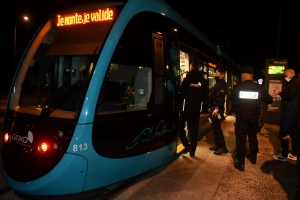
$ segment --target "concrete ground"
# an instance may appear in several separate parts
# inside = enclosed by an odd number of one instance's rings
[[[128,186],[110,198],[115,200],[156,199],[196,199],[211,200],[256,199],[254,200],[267,199],[281,200],[288,199],[295,199],[296,191],[296,161],[289,161],[286,163],[274,160],[272,155],[281,153],[281,144],[278,137],[279,125],[265,124],[260,134],[258,134],[259,148],[258,160],[256,165],[251,164],[246,158],[245,168],[244,172],[239,171],[233,167],[233,158],[235,154],[235,139],[234,128],[235,116],[230,116],[222,123],[222,127],[229,152],[227,155],[217,156],[207,148],[213,144],[213,134],[211,130],[202,140],[198,142],[196,155],[193,159],[188,154],[184,154],[173,162],[140,177]]]
[[[296,161],[289,161],[285,163],[273,160],[273,154],[279,154],[281,150],[281,144],[278,135],[279,125],[265,124],[260,134],[258,134],[259,146],[258,160],[256,165],[251,164],[246,158],[245,172],[241,172],[233,167],[233,157],[235,154],[235,139],[234,128],[235,116],[228,116],[226,120],[222,123],[222,127],[229,152],[228,154],[220,156],[215,155],[207,148],[212,145],[214,139],[212,131],[207,134],[198,144],[195,157],[191,158],[188,154],[182,154],[179,158],[174,161],[140,176],[124,188],[109,198],[111,200],[130,200],[141,199],[145,200],[162,199],[174,200],[181,199],[225,200],[246,199],[253,199],[257,200],[264,199],[272,199],[276,200],[295,199],[296,191]],[[11,199],[22,200],[11,191],[10,192],[0,195],[0,199]],[[7,186],[0,172],[0,188]]]

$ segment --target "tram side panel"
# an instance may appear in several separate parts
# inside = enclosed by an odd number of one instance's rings
[[[169,87],[172,91],[166,88],[166,74],[167,76],[165,61],[165,36],[158,36],[153,30],[157,22],[145,23],[145,13],[136,16],[130,21],[123,33],[110,61],[101,90],[98,100],[92,134],[92,142],[95,153],[83,154],[88,157],[89,163],[89,167],[88,174],[85,186],[85,190],[89,190],[126,179],[152,169],[168,162],[176,157],[176,142],[177,134],[174,115],[175,105],[175,82],[169,82]]]

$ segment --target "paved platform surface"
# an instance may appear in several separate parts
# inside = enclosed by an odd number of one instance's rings
[[[189,157],[189,154],[184,154],[176,160],[165,167],[144,175],[130,185],[110,198],[115,200],[162,199],[171,200],[188,199],[219,200],[251,199],[256,200],[275,199],[273,200],[295,199],[296,191],[296,161],[288,161],[288,164],[273,160],[273,155],[281,153],[281,144],[278,137],[279,125],[265,124],[260,134],[258,134],[259,148],[258,160],[256,165],[251,164],[246,158],[245,168],[245,172],[241,172],[233,167],[233,158],[235,155],[235,139],[234,128],[235,116],[229,116],[222,124],[222,128],[229,151],[227,155],[217,156],[207,148],[213,144],[213,134],[211,130],[202,140],[198,142],[197,150],[194,158]]]
[[[245,172],[241,172],[233,167],[233,158],[235,154],[235,139],[234,128],[235,116],[228,116],[226,120],[222,123],[222,127],[227,145],[229,150],[228,154],[220,156],[215,155],[207,148],[212,145],[214,139],[212,131],[207,134],[198,144],[195,157],[191,158],[188,154],[182,154],[179,158],[174,161],[140,176],[123,189],[109,198],[111,200],[137,200],[141,199],[145,200],[162,199],[170,200],[189,199],[218,200],[252,199],[259,200],[271,199],[276,200],[295,199],[296,191],[296,161],[289,161],[285,163],[273,160],[273,155],[281,153],[281,144],[278,137],[279,125],[265,124],[260,134],[258,134],[259,146],[258,160],[256,165],[251,164],[246,158]],[[13,190],[4,194],[0,195],[0,200],[10,200],[12,199],[21,200],[21,198],[15,195]],[[0,171],[0,189],[6,185]]]

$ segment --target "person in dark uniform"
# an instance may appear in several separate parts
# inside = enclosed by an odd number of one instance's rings
[[[213,151],[215,155],[220,155],[224,153],[228,153],[228,149],[227,149],[223,133],[221,127],[221,122],[224,118],[224,109],[225,97],[227,93],[227,84],[224,79],[224,70],[220,69],[216,69],[215,74],[216,83],[211,90],[209,96],[209,111],[213,117],[219,118],[219,120],[216,119],[212,125],[214,136],[215,137],[214,142],[215,144],[211,147],[208,148]]]
[[[199,71],[197,66],[193,64],[191,70],[183,81],[180,90],[181,104],[179,120],[179,135],[183,145],[186,149],[186,150],[190,152],[190,156],[193,157],[195,154],[197,143],[198,135],[199,119],[202,112],[201,108],[207,108],[208,98],[208,92],[209,92],[207,80],[203,78],[202,74]],[[191,134],[190,140],[192,144],[189,144],[187,139],[185,130],[184,129],[186,120],[188,121]]]
[[[259,123],[260,101],[270,104],[273,102],[272,96],[268,94],[267,90],[258,84],[253,82],[254,70],[250,67],[245,67],[241,69],[241,82],[233,90],[230,97],[236,104],[236,121],[235,125],[236,143],[236,150],[237,152],[236,157],[238,162],[234,163],[234,167],[241,171],[244,171],[245,163],[246,151],[245,144],[248,135],[250,152],[247,156],[252,164],[256,164],[258,149],[257,131]]]
[[[289,131],[290,127],[294,124],[297,124],[296,132],[299,136],[300,130],[300,123],[298,122],[300,111],[300,91],[297,91],[291,99],[289,104],[282,116],[280,123],[280,127],[279,134],[281,138],[288,138],[289,136]],[[297,194],[296,192],[297,198],[295,199],[300,199],[300,165],[298,161],[297,166]],[[300,137],[298,136],[298,139],[297,144],[298,142],[297,151],[297,155],[299,158],[300,154]]]
[[[276,155],[274,155],[274,159],[285,162],[287,161],[287,158],[294,160],[297,160],[297,134],[295,130],[296,124],[294,124],[290,127],[288,135],[287,136],[282,138],[282,154]],[[278,90],[274,90],[274,93],[281,96],[282,98],[282,112],[284,113],[289,104],[290,101],[292,97],[300,88],[300,84],[297,78],[297,76],[295,76],[295,71],[292,69],[286,69],[284,75],[285,73],[285,79],[287,82],[286,86],[282,92]],[[292,142],[292,150],[290,154],[289,152],[289,138],[291,138]]]

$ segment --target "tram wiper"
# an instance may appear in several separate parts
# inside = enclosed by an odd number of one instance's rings
[[[81,102],[82,104],[82,97],[83,97],[86,86],[90,80],[90,77],[88,77],[88,73],[86,73],[86,77],[84,78],[87,80],[80,80],[78,81],[73,85],[61,96],[51,105],[50,106],[49,105],[47,109],[43,108],[41,113],[38,119],[38,121],[42,120],[47,117],[60,105],[70,97],[70,95],[74,94],[80,85],[81,86],[82,86],[80,90],[79,100],[77,105],[76,108],[76,117],[79,113],[78,112],[78,108],[80,104]],[[86,67],[85,68],[86,72],[88,72],[90,66],[97,51],[98,47],[99,46],[97,46],[88,62]],[[95,69],[91,70],[94,71],[94,70]]]

